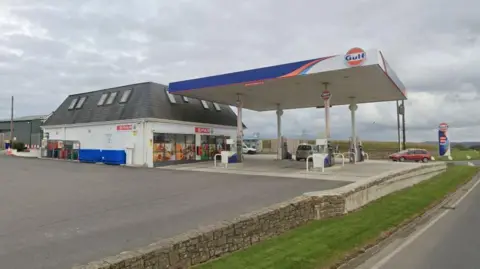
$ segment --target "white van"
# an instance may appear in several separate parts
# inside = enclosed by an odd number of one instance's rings
[[[257,150],[255,148],[247,146],[244,142],[243,144],[242,151],[243,154],[256,154],[257,152]]]

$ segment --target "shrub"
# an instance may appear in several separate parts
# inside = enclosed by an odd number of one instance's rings
[[[25,150],[25,144],[22,142],[14,142],[12,146],[12,149],[17,150],[19,152],[21,152]]]

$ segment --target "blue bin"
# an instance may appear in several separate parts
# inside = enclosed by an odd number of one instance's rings
[[[119,165],[126,164],[126,154],[125,150],[102,150],[101,153],[102,158],[102,162],[105,164],[114,165]]]
[[[102,162],[102,151],[98,149],[80,149],[78,158],[80,162],[89,163],[93,163]]]
[[[238,161],[237,154],[234,154],[228,158],[228,163],[237,163]]]

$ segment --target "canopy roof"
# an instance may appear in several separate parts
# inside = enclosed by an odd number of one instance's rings
[[[351,104],[353,98],[356,103],[367,103],[400,100],[406,100],[406,88],[388,64],[379,50],[371,50],[365,51],[355,47],[344,55],[335,55],[268,67],[170,83],[169,92],[171,93],[235,106],[240,94],[244,108],[259,111],[275,110],[279,106],[283,109],[289,109],[315,107],[323,107],[323,100],[321,96],[326,82],[331,95],[330,104],[334,106]]]

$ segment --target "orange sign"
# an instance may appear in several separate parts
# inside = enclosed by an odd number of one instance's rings
[[[345,59],[346,64],[350,66],[351,67],[353,67],[361,65],[366,59],[366,53],[363,49],[356,47],[357,48],[353,48],[346,52]]]

